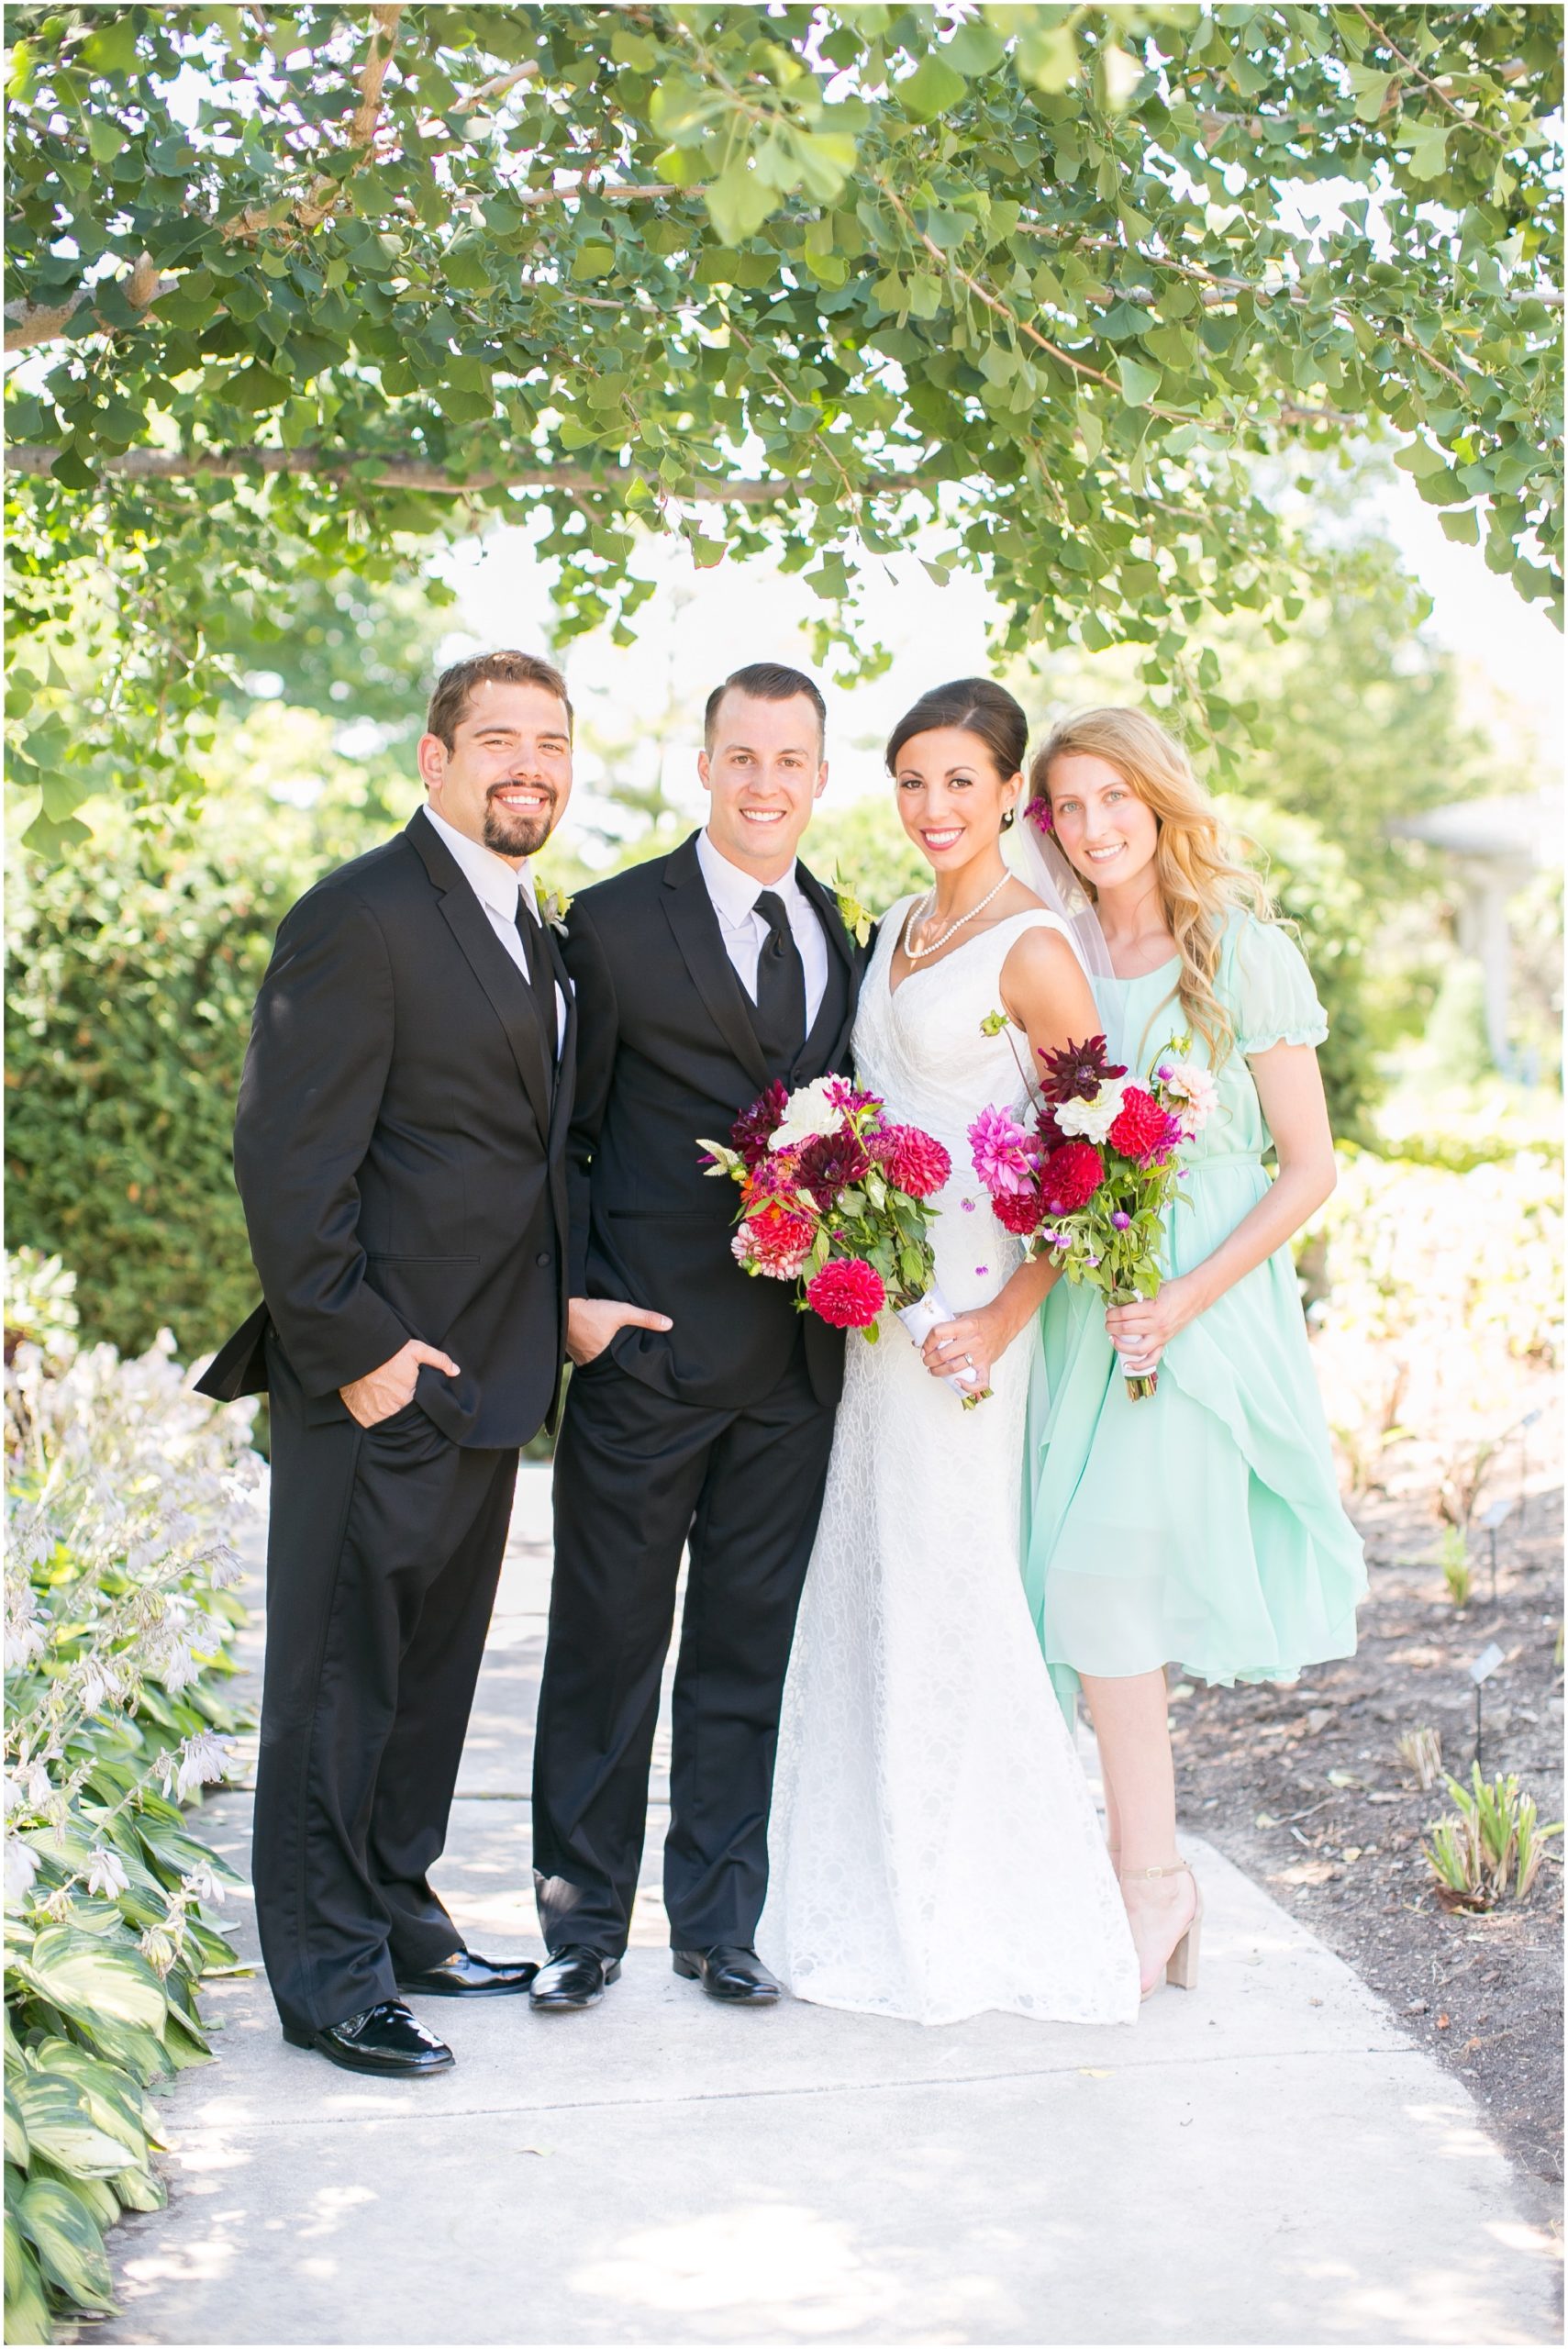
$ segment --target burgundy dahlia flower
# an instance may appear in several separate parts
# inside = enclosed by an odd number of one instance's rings
[[[767,1154],[771,1139],[783,1119],[789,1098],[788,1088],[780,1081],[774,1080],[759,1098],[736,1120],[731,1130],[731,1144],[749,1169],[754,1169]]]
[[[1093,1100],[1105,1082],[1126,1074],[1125,1065],[1109,1064],[1106,1055],[1106,1039],[1103,1033],[1095,1035],[1077,1045],[1071,1042],[1061,1052],[1038,1053],[1045,1073],[1041,1080],[1041,1092],[1048,1102],[1061,1104],[1075,1099]]]
[[[872,1163],[865,1147],[851,1129],[845,1128],[835,1133],[818,1136],[802,1145],[795,1160],[794,1179],[809,1193],[821,1213],[829,1213],[843,1190],[864,1177]]]
[[[892,1124],[872,1138],[870,1150],[891,1185],[909,1197],[923,1200],[942,1188],[951,1176],[951,1160],[944,1146],[920,1129]]]
[[[806,1285],[806,1303],[829,1326],[846,1329],[869,1327],[882,1310],[887,1297],[884,1283],[874,1267],[862,1258],[831,1258]]]
[[[1042,1171],[1040,1186],[1046,1210],[1052,1216],[1068,1216],[1085,1205],[1104,1179],[1104,1165],[1098,1151],[1092,1144],[1080,1141],[1068,1142],[1052,1153]]]

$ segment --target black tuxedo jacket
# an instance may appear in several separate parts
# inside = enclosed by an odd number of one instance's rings
[[[513,964],[468,880],[421,809],[398,837],[326,876],[285,916],[256,1005],[235,1127],[235,1168],[264,1302],[220,1352],[198,1385],[219,1400],[265,1389],[267,1327],[273,1330],[316,1420],[347,1416],[338,1389],[374,1369],[415,1336],[450,1353],[462,1375],[421,1368],[416,1398],[434,1423],[460,1445],[505,1448],[528,1441],[554,1409],[563,1356],[568,1222],[565,1145],[572,1114],[577,1018],[556,940],[544,934],[569,1009],[553,1092],[546,1046],[528,982]]]
[[[607,1350],[616,1364],[651,1387],[693,1405],[745,1407],[762,1400],[784,1375],[800,1324],[794,1285],[746,1275],[730,1252],[739,1197],[733,1183],[703,1174],[699,1138],[727,1141],[733,1121],[773,1081],[700,869],[694,835],[673,852],[590,887],[573,901],[564,949],[581,1022],[576,1108],[569,1138],[573,1294],[621,1299],[671,1315],[670,1333],[623,1329]],[[867,958],[847,933],[831,895],[801,865],[796,876],[823,924],[833,970],[820,1017],[787,1079],[792,1085],[848,1068],[857,988]],[[836,1402],[842,1380],[843,1336],[808,1315],[804,1319],[810,1376],[820,1401]]]

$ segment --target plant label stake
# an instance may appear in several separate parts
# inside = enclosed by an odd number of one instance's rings
[[[1527,1508],[1528,1447],[1528,1431],[1541,1418],[1543,1407],[1539,1407],[1523,1417],[1518,1424],[1519,1445],[1519,1475],[1518,1506],[1522,1520]]]
[[[1515,1505],[1511,1498],[1504,1498],[1493,1503],[1482,1515],[1479,1524],[1487,1531],[1489,1542],[1490,1597],[1492,1605],[1496,1606],[1497,1599],[1497,1566],[1496,1545],[1498,1530],[1509,1515]]]
[[[1475,1719],[1474,1763],[1478,1769],[1482,1765],[1482,1686],[1503,1661],[1503,1650],[1495,1642],[1490,1642],[1466,1669],[1474,1686]]]

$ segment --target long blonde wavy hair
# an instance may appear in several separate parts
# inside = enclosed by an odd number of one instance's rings
[[[1213,1067],[1218,1066],[1235,1044],[1234,1022],[1217,996],[1215,985],[1228,918],[1240,907],[1268,922],[1277,918],[1262,879],[1242,862],[1222,820],[1180,742],[1147,713],[1134,707],[1109,706],[1073,713],[1055,724],[1030,764],[1030,803],[1050,803],[1049,776],[1053,761],[1067,753],[1089,753],[1110,763],[1156,818],[1155,871],[1164,918],[1180,953],[1182,969],[1174,990],[1189,1026],[1205,1038]],[[1092,879],[1081,874],[1091,899],[1096,895]]]

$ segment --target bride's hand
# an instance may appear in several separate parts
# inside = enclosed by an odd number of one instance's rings
[[[927,1337],[921,1353],[930,1374],[941,1379],[955,1375],[977,1395],[990,1386],[992,1367],[1017,1331],[1003,1326],[994,1305],[963,1314],[935,1327]]]

